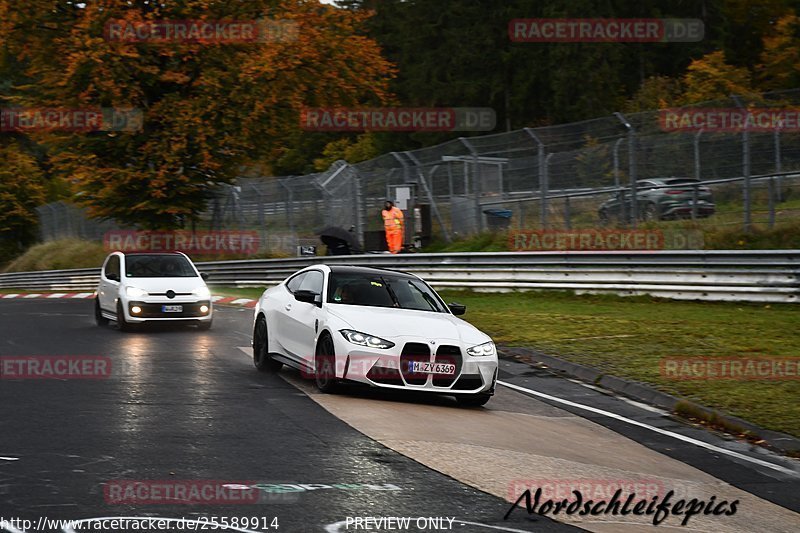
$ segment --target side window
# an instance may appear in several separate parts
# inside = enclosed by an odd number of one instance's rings
[[[286,286],[289,291],[293,293],[300,288],[300,286],[308,273],[303,273],[298,275],[297,275],[292,278],[287,282]]]
[[[119,256],[115,255],[110,257],[106,264],[104,273],[107,279],[111,279],[120,280],[120,261]]]
[[[300,290],[306,290],[314,292],[316,294],[322,294],[324,277],[321,271],[308,271],[305,276],[299,287]]]

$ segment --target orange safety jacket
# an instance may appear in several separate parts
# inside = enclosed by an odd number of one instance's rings
[[[404,216],[402,210],[394,206],[389,211],[385,210],[382,210],[382,215],[384,223],[384,227],[386,232],[395,231],[401,231],[403,227]]]

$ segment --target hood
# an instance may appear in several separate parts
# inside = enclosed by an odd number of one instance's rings
[[[402,309],[336,304],[328,304],[328,312],[346,323],[355,330],[391,340],[399,336],[415,336],[433,339],[444,339],[461,341],[467,344],[479,344],[492,339],[470,324],[448,313],[439,313]]]
[[[125,286],[136,287],[145,290],[149,293],[163,293],[168,290],[172,290],[177,293],[188,293],[197,288],[205,285],[204,280],[200,277],[145,278],[145,276],[140,278],[125,278],[124,283]]]

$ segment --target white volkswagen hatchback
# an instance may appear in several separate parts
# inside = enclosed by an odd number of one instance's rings
[[[364,267],[316,265],[299,271],[277,286],[266,290],[257,303],[254,317],[253,354],[255,367],[261,371],[276,371],[286,364],[315,379],[317,387],[324,392],[332,392],[341,381],[353,381],[383,388],[412,390],[453,395],[463,405],[484,405],[493,394],[497,378],[498,358],[491,338],[470,324],[456,317],[466,311],[463,305],[445,303],[429,285],[415,275],[396,271]]]
[[[98,325],[106,325],[109,320],[115,320],[121,330],[130,330],[134,325],[154,321],[186,322],[195,323],[202,329],[208,329],[212,326],[213,312],[210,292],[205,282],[205,276],[200,274],[190,259],[184,253],[134,253],[114,252],[107,257],[102,268],[95,303],[95,317]]]

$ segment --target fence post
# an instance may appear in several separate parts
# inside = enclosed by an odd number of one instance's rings
[[[781,147],[780,130],[780,126],[777,126],[773,133],[775,156],[775,170],[777,174],[781,174],[782,170]],[[775,199],[779,204],[782,200],[781,184],[782,180],[778,175],[776,184],[777,185]]]
[[[483,219],[480,202],[481,184],[481,177],[479,155],[477,151],[471,143],[465,137],[459,137],[459,141],[466,147],[473,159],[473,163],[475,167],[475,176],[473,177],[474,207],[476,226],[478,233],[482,232],[484,229]]]
[[[631,203],[631,224],[633,229],[636,229],[638,220],[638,197],[636,169],[635,144],[635,129],[625,117],[625,116],[618,112],[613,113],[624,126],[628,133],[629,155],[629,172]],[[624,194],[622,200],[624,205]]]
[[[702,128],[693,136],[694,166],[694,178],[699,181],[701,177],[700,143],[700,139],[703,132]],[[694,221],[697,217],[698,189],[698,185],[693,186],[693,200],[691,216]]]
[[[540,224],[542,229],[546,229],[548,221],[547,203],[548,185],[547,166],[546,161],[545,150],[545,146],[539,137],[535,134],[531,128],[524,128],[524,130],[537,144],[537,159],[539,170],[540,202]]]
[[[420,162],[411,152],[407,151],[403,153],[416,165],[418,177],[424,189],[430,203],[432,211],[442,229],[446,242],[451,244],[452,240],[451,237],[445,225],[440,213],[432,192],[432,187],[429,187]],[[431,171],[431,177],[438,166],[438,165]]]
[[[743,229],[745,233],[750,233],[752,220],[751,215],[751,181],[750,177],[751,167],[749,131],[747,116],[745,116],[744,125],[742,135],[742,169],[744,181],[743,182],[743,204],[744,214]],[[737,95],[731,95],[731,97],[739,108],[746,114],[747,110],[741,102]]]

